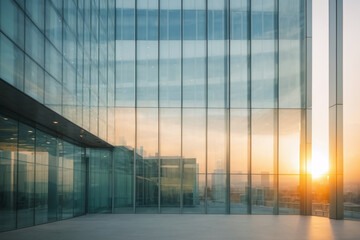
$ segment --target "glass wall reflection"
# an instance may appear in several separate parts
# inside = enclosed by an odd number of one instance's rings
[[[304,150],[304,130],[303,113],[305,94],[303,87],[305,83],[303,59],[305,46],[301,35],[304,31],[304,3],[298,0],[282,1],[249,0],[239,1],[185,1],[135,1],[116,0],[116,78],[114,175],[115,181],[114,190],[115,212],[164,213],[298,214],[300,207],[300,163]],[[294,68],[293,72],[288,66],[290,61]]]
[[[4,177],[1,181],[4,201],[1,205],[1,226],[6,229],[49,222],[80,215],[87,211],[93,213],[184,213],[299,214],[300,161],[304,150],[303,146],[305,87],[303,34],[305,30],[304,1],[296,0],[173,0],[147,0],[39,1],[46,4],[37,4],[27,1],[25,8],[13,0],[2,0],[0,4],[0,78],[88,131],[113,145],[114,149],[96,149],[80,147],[45,132],[10,119],[2,120],[1,170]]]
[[[5,0],[0,2],[0,78],[4,81],[78,125],[107,141],[107,124],[114,121],[114,115],[108,115],[113,119],[108,120],[107,108],[112,107],[115,100],[115,22],[115,0],[103,1],[96,0],[92,1],[75,0],[77,1],[56,1],[44,0],[23,2],[14,0]]]
[[[0,194],[1,198],[0,207],[0,231],[4,231],[19,228],[55,221],[85,214],[86,170],[86,166],[84,152],[84,148],[75,145],[71,143],[49,134],[33,126],[29,123],[26,124],[5,115],[1,114],[0,119],[0,169],[1,173],[0,186]]]

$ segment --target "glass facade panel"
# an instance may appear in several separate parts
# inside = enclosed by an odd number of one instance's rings
[[[246,214],[250,213],[250,208],[249,204],[250,202],[249,175],[241,174],[231,174],[230,177],[230,213],[233,214]]]
[[[74,173],[73,171],[74,167],[74,145],[70,144],[71,143],[64,142],[63,145],[63,171],[62,175],[63,179],[62,184],[62,197],[61,201],[62,207],[62,219],[64,219],[69,218],[73,216],[73,207],[74,209],[73,202],[73,189],[74,177],[73,179]]]
[[[135,50],[136,45],[135,38],[135,0],[117,0],[116,3],[116,95],[116,106],[121,107],[135,107]]]
[[[259,110],[252,110],[252,120],[251,151],[251,160],[252,164],[251,168],[253,174],[271,174],[276,173],[277,169],[277,163],[276,148],[277,140],[276,119],[277,115],[276,110],[268,109],[263,109]]]
[[[108,150],[104,149],[87,149],[87,156],[89,163],[89,183],[88,190],[89,188],[88,203],[88,213],[107,213],[111,212],[112,206],[112,187],[111,183],[112,175],[112,152]]]
[[[22,49],[24,48],[24,14],[22,10],[18,7],[16,3],[11,0],[5,0],[0,2],[0,26],[3,33],[5,34],[12,40]],[[3,49],[1,52],[3,53]]]
[[[39,224],[48,222],[55,218],[56,220],[56,212],[55,216],[51,216],[51,209],[52,209],[50,200],[48,196],[52,184],[50,181],[51,174],[50,167],[50,162],[56,162],[56,150],[57,144],[56,139],[51,137],[44,133],[36,130],[36,161],[35,184],[35,224]]]
[[[1,231],[79,216],[85,213],[181,213],[298,214],[300,210],[300,172],[306,149],[304,132],[307,127],[305,111],[306,88],[305,0],[106,0],[30,1],[0,0],[0,80],[10,84],[79,127],[82,137],[91,135],[112,145],[112,149],[99,149],[86,146],[34,123],[35,119],[14,121],[6,117],[0,119],[1,171],[5,177],[1,179]],[[324,201],[329,195],[319,196],[315,194],[313,203],[325,206]],[[322,188],[328,185],[324,179],[316,186]],[[356,196],[349,195],[350,202],[356,203]],[[319,215],[328,213],[315,210]]]
[[[26,55],[25,60],[25,93],[42,103],[44,102],[44,70],[28,57]]]
[[[0,77],[4,80],[18,89],[23,90],[24,86],[24,55],[22,51],[18,48],[4,35],[0,32],[0,52],[1,50],[0,59]]]
[[[44,98],[45,98],[44,102],[46,106],[47,106],[56,112],[60,114],[62,113],[62,93],[61,88],[62,90],[61,83],[60,83],[48,74],[46,72],[45,77],[45,94]]]
[[[136,102],[138,107],[157,107],[158,105],[159,68],[159,44],[158,42],[159,38],[158,33],[159,23],[158,25],[159,19],[158,0],[137,0],[137,20],[136,32],[137,37],[136,46],[137,50],[136,61],[136,79],[137,83],[136,94]]]
[[[250,18],[249,10],[250,1],[246,0],[230,0],[230,22],[230,104],[231,108],[248,108],[250,103],[249,99],[250,93],[249,94],[250,86],[250,45],[250,27],[249,29]]]
[[[228,107],[228,86],[229,82],[228,75],[228,41],[226,40],[228,37],[227,14],[227,1],[223,0],[208,0],[207,3],[208,8],[207,11],[207,35],[207,48],[208,52],[207,53],[208,66],[207,85],[208,107],[216,107],[221,108]]]
[[[159,131],[159,139],[160,147],[159,145],[160,171],[160,197],[161,213],[180,213],[180,208],[181,166],[181,162],[185,159],[181,159],[181,109],[177,108],[172,109],[164,108],[160,108]]]
[[[228,213],[227,212],[227,204],[229,204],[227,194],[228,196],[228,191],[226,186],[227,178],[226,180],[227,176],[226,174],[216,173],[212,173],[214,174],[208,174],[207,177],[207,213],[220,214]]]
[[[114,212],[119,213],[133,213],[134,193],[134,149],[125,145],[121,146],[115,148],[114,153],[114,175],[115,173],[114,180]]]
[[[14,120],[6,115],[0,115],[0,122],[1,135],[0,146],[0,171],[2,177],[0,181],[1,191],[1,200],[0,231],[4,231],[19,228],[50,222],[71,217],[85,214],[86,170],[86,165],[84,155],[84,148],[72,144],[40,130],[31,123],[22,123],[23,119],[20,121]]]
[[[137,120],[136,118],[137,129],[136,138],[137,136],[136,155],[136,197],[135,201],[136,205],[136,212],[141,213],[154,213],[158,212],[159,202],[159,171],[158,132],[158,108],[137,108]]]
[[[299,175],[279,175],[279,214],[299,214],[300,212],[300,196]]]
[[[0,143],[0,169],[1,173],[0,184],[1,203],[0,208],[1,213],[0,216],[0,231],[5,231],[17,228],[16,227],[16,219],[17,211],[16,213],[17,175],[17,168],[18,136],[18,122],[7,117],[8,116],[0,115],[1,142]]]
[[[251,3],[251,103],[253,108],[272,108],[276,107],[277,95],[276,79],[277,77],[277,39],[277,23],[276,0],[252,0]]]
[[[42,31],[44,31],[44,7],[45,5],[44,0],[37,0],[35,5],[33,2],[29,1],[25,2],[25,8],[28,15],[35,24]]]
[[[182,71],[183,83],[183,91],[182,95],[184,107],[206,107],[206,85],[207,67],[206,60],[207,62],[206,41],[207,38],[206,33],[206,0],[201,1],[183,0],[183,26],[182,61],[183,73]]]
[[[60,52],[62,52],[62,20],[60,14],[61,16],[62,9],[58,12],[52,3],[51,4],[50,2],[46,4],[46,10],[45,33],[47,37]],[[62,8],[62,6],[59,7]]]
[[[25,50],[30,57],[35,61],[42,67],[44,66],[44,37],[42,33],[40,31],[32,22],[29,18],[25,18]]]
[[[261,174],[256,174],[251,176],[251,194],[252,194],[251,198],[251,202],[252,214],[260,214],[264,215],[269,214],[276,214],[277,212],[276,195],[277,197],[277,187],[276,183],[277,175]]]
[[[300,159],[301,147],[305,147],[303,145],[304,143],[301,137],[301,130],[302,126],[301,117],[302,111],[293,109],[289,110],[281,109],[279,112],[279,174],[298,174],[300,171]]]
[[[18,142],[18,177],[17,182],[18,186],[17,191],[17,226],[18,228],[30,226],[34,225],[34,202],[35,172],[35,168],[34,164],[35,160],[35,129],[20,123],[19,125]]]
[[[160,34],[159,49],[159,89],[160,107],[181,107],[181,1],[161,0],[160,3],[160,23],[159,30]]]
[[[46,71],[50,74],[57,80],[60,82],[62,81],[62,68],[61,70],[62,63],[62,59],[61,55],[56,49],[50,42],[46,40],[45,45],[45,67]]]
[[[227,130],[227,126],[228,122],[227,121],[228,117],[227,115],[228,111],[223,109],[208,109],[208,118],[207,141],[207,173],[225,174],[227,170],[228,162],[227,152],[228,142],[227,135],[228,137]]]
[[[250,155],[250,150],[249,127],[249,114],[250,114],[249,110],[241,109],[231,109],[230,112],[230,169],[231,173],[241,174],[248,173],[249,169]]]
[[[183,108],[182,133],[182,138],[183,158],[193,159],[194,163],[188,166],[194,168],[195,173],[206,173],[206,113],[205,109],[187,109]]]
[[[196,168],[196,164],[194,164],[194,159],[184,159],[183,172],[183,176],[182,174],[183,179],[182,190],[183,194],[182,198],[183,204],[182,213],[205,213],[206,193],[206,181],[205,183],[206,175],[204,174],[198,174],[195,172]]]
[[[304,107],[305,82],[302,79],[304,75],[304,53],[302,45],[304,44],[304,37],[303,39],[304,30],[301,26],[304,21],[304,13],[303,11],[305,2],[298,0],[279,0],[279,11],[278,15],[279,21],[279,44],[279,65],[278,63],[279,71],[279,108],[300,108]]]

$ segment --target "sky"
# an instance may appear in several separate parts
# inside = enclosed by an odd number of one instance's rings
[[[344,57],[343,68],[344,72],[343,76],[344,94],[344,169],[346,180],[359,180],[360,164],[360,109],[359,105],[360,101],[360,28],[360,0],[344,0],[344,34],[343,39],[344,47],[343,59]],[[312,158],[313,164],[313,168],[323,168],[328,165],[328,157],[329,127],[328,123],[329,109],[329,93],[329,71],[328,16],[328,0],[313,0],[313,104],[313,126],[313,154]]]

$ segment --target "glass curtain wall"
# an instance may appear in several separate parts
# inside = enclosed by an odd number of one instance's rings
[[[114,117],[115,81],[115,0],[72,0],[56,1],[50,0],[26,1],[4,0],[0,2],[0,78],[74,123],[111,144],[114,140]]]
[[[114,212],[163,213],[299,214],[301,201],[300,182],[301,165],[305,157],[306,102],[305,29],[306,4],[304,0],[172,0],[115,0],[116,30],[115,40],[116,56],[114,147]]]
[[[85,149],[49,134],[29,123],[24,123],[2,114],[0,116],[0,183],[0,231],[10,230],[69,218],[85,214],[86,166],[84,154]]]

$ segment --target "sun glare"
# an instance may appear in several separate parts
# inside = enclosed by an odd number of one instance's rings
[[[329,160],[326,154],[321,153],[317,151],[314,151],[313,153],[312,164],[311,168],[312,178],[318,178],[328,174],[329,168]]]

